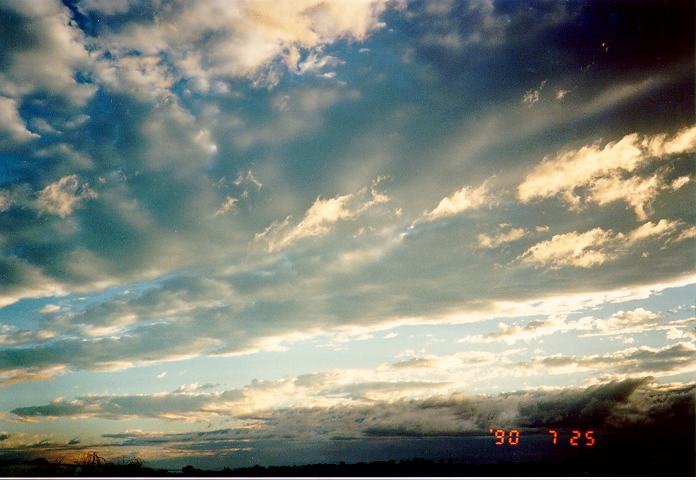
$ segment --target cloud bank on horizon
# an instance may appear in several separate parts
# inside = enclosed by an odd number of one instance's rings
[[[76,454],[89,447],[124,455],[144,448],[150,461],[198,461],[224,451],[229,460],[252,451],[271,462],[275,449],[257,440],[285,438],[327,444],[338,438],[452,436],[485,432],[491,422],[536,428],[547,422],[575,420],[613,426],[650,421],[647,412],[693,416],[693,375],[696,370],[696,321],[693,310],[695,218],[693,157],[696,152],[696,126],[693,122],[693,6],[687,2],[612,4],[600,2],[395,1],[220,1],[5,1],[0,7],[0,417],[0,447],[15,455]]]

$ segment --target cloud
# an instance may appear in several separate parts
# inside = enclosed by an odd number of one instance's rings
[[[679,227],[681,222],[665,219],[661,219],[656,224],[652,222],[647,222],[630,232],[627,238],[627,242],[630,244],[652,237],[661,237],[669,234],[675,231]]]
[[[298,50],[306,51],[304,63],[309,66],[312,57],[324,46],[342,39],[362,41],[373,31],[381,27],[379,17],[386,7],[386,2],[375,0],[351,2],[309,0],[301,2],[239,2],[233,6],[219,0],[207,0],[193,5],[181,4],[160,11],[155,22],[128,22],[101,36],[99,43],[116,57],[113,68],[121,68],[122,63],[131,59],[130,52],[137,51],[147,56],[166,58],[173,63],[175,78],[186,79],[196,84],[200,90],[207,91],[217,79],[247,78],[257,85],[274,86],[280,76],[278,61],[294,57],[287,63],[297,65]],[[93,3],[86,8],[104,11],[103,5]],[[158,75],[152,78],[156,84],[164,76]],[[120,3],[119,8],[128,8]]]
[[[50,159],[55,162],[61,162],[67,168],[88,170],[94,168],[94,162],[89,156],[76,150],[68,144],[64,143],[57,143],[45,148],[38,149],[34,152],[34,156],[39,159]]]
[[[556,90],[555,100],[560,101],[564,99],[567,95],[568,94],[572,92],[573,91],[561,89],[560,88]]]
[[[589,268],[615,260],[620,256],[626,254],[626,248],[649,239],[655,241],[666,236],[673,236],[677,229],[684,226],[683,222],[672,220],[662,219],[656,223],[648,221],[626,234],[620,232],[615,233],[611,230],[605,230],[599,227],[581,233],[574,231],[562,234],[555,235],[549,240],[545,240],[535,244],[518,257],[519,261],[526,264],[546,266],[552,268],[571,267]],[[669,238],[665,244],[687,239],[684,232],[688,232],[690,227],[686,227],[676,238]]]
[[[530,389],[485,396],[457,392],[420,398],[325,406],[303,406],[258,411],[238,417],[237,427],[206,431],[167,433],[134,431],[102,435],[113,446],[145,447],[154,445],[166,452],[175,445],[201,448],[208,442],[225,440],[246,442],[264,439],[281,439],[285,442],[328,440],[337,438],[412,437],[454,436],[472,434],[488,434],[488,428],[547,428],[551,425],[561,427],[591,427],[604,430],[627,428],[639,425],[671,426],[693,419],[693,385],[663,385],[652,383],[650,378],[633,378],[593,384],[584,388],[574,387],[559,389]],[[125,409],[132,410],[134,406],[147,410],[148,404],[162,405],[161,398],[146,397]],[[26,407],[23,413],[40,415],[49,411],[44,407]],[[66,408],[56,406],[49,412],[70,414]]]
[[[521,363],[518,368],[522,371],[537,371],[541,370],[554,374],[561,373],[566,374],[587,371],[603,371],[626,375],[638,374],[643,375],[670,375],[696,371],[696,345],[686,342],[682,342],[655,348],[644,346],[630,348],[616,352],[583,356],[554,355],[535,357],[529,361]]]
[[[82,0],[78,6],[81,11],[85,13],[98,13],[106,15],[112,15],[126,13],[131,7],[137,3],[137,0]]]
[[[334,225],[341,221],[353,219],[372,207],[389,201],[389,197],[376,190],[382,179],[376,179],[370,189],[364,188],[355,194],[348,194],[326,199],[318,197],[305,213],[301,221],[294,225],[290,225],[291,217],[287,217],[281,222],[274,222],[263,231],[255,235],[255,240],[267,242],[268,250],[272,252],[289,246],[302,239],[323,236],[330,232]]]
[[[16,408],[10,413],[25,420],[40,418],[100,418],[113,419],[152,418],[192,422],[197,421],[210,421],[213,417],[224,416],[241,418],[262,415],[267,412],[291,406],[310,405],[318,406],[341,405],[350,402],[374,402],[440,391],[451,384],[446,382],[393,380],[369,381],[365,372],[335,371],[273,381],[254,381],[240,389],[214,391],[215,385],[184,385],[172,392],[135,395],[89,395],[70,400],[58,398],[46,405]],[[357,374],[359,379],[350,378]]]
[[[658,348],[631,348],[615,352],[582,356],[574,355],[549,355],[523,360],[524,349],[510,350],[501,353],[468,351],[442,356],[416,356],[370,369],[333,370],[268,381],[255,380],[242,388],[217,390],[218,385],[184,385],[174,391],[143,394],[104,394],[80,396],[73,400],[59,398],[48,404],[13,409],[13,414],[24,419],[69,417],[122,419],[145,418],[193,422],[206,422],[218,417],[251,418],[275,416],[275,411],[291,408],[341,408],[347,405],[367,405],[382,402],[398,403],[473,387],[490,384],[496,378],[525,378],[542,375],[572,375],[585,372],[595,376],[604,374],[625,375],[650,375],[663,376],[694,371],[696,364],[693,353],[696,347],[687,341]],[[648,332],[650,322],[655,323],[655,315],[638,309],[630,312],[618,312],[608,320],[582,319],[556,328],[585,330],[607,334],[615,334],[638,326]],[[512,336],[533,338],[537,333],[543,335],[551,325],[538,322],[523,329],[500,331],[497,337]],[[685,320],[658,326],[668,331],[688,325]],[[53,355],[51,351],[45,351],[42,356]]]
[[[649,331],[668,327],[672,324],[682,324],[683,320],[661,323],[655,321],[661,318],[658,314],[640,307],[627,311],[621,310],[605,319],[591,319],[593,328],[597,330],[602,334],[618,334],[633,333]],[[580,321],[587,322],[588,319],[585,318]]]
[[[284,344],[326,336],[335,339],[337,335],[374,333],[376,329],[388,330],[400,325],[433,324],[459,324],[495,318],[537,315],[563,315],[604,304],[643,299],[667,288],[693,283],[693,278],[686,277],[674,282],[597,292],[596,287],[584,293],[547,295],[525,300],[488,301],[451,310],[429,311],[419,316],[410,311],[404,315],[387,303],[371,302],[364,307],[352,301],[344,313],[340,297],[326,306],[325,290],[333,291],[334,283],[345,289],[344,276],[324,286],[325,280],[298,278],[296,268],[282,256],[276,262],[220,278],[188,277],[172,277],[155,288],[149,288],[138,294],[126,294],[79,308],[55,313],[43,322],[40,329],[31,333],[18,331],[6,333],[11,342],[0,351],[0,377],[5,384],[44,378],[79,370],[117,370],[207,355],[237,355],[281,348]],[[40,338],[40,332],[53,332],[51,336]],[[19,348],[27,338],[32,342]],[[683,325],[671,325],[682,331]],[[404,297],[398,297],[400,307]]]
[[[253,122],[245,121],[237,117],[230,117],[230,130],[224,134],[232,134],[231,140],[235,147],[244,150],[259,146],[277,146],[296,139],[311,135],[321,128],[323,124],[323,117],[330,108],[342,102],[358,100],[361,96],[357,90],[344,87],[312,87],[302,86],[273,96],[269,99],[268,106],[272,111],[272,115],[261,122]]]
[[[492,249],[504,244],[517,241],[527,236],[530,232],[524,228],[514,227],[510,227],[506,232],[499,232],[492,236],[485,234],[479,234],[477,237],[479,247],[484,248]]]
[[[469,186],[465,186],[448,196],[442,199],[434,209],[425,213],[421,218],[427,221],[430,221],[454,216],[466,211],[479,208],[483,206],[490,206],[495,203],[495,198],[490,190],[490,183],[493,177],[491,177],[475,188]]]
[[[453,55],[461,54],[462,49],[497,49],[511,43],[523,43],[530,38],[565,21],[572,16],[572,9],[565,5],[538,5],[521,8],[514,6],[510,8],[503,8],[491,1],[483,1],[439,2],[433,1],[422,4],[407,4],[405,8],[407,15],[412,15],[417,21],[418,27],[416,31],[422,33],[420,40],[425,47],[442,49]],[[529,15],[536,20],[530,22]]]
[[[572,232],[552,236],[551,240],[542,241],[531,247],[518,258],[522,263],[542,265],[547,265],[554,269],[566,266],[589,268],[596,265],[600,265],[614,258],[616,254],[604,248],[607,244],[613,243],[616,239],[616,235],[610,230],[604,230],[598,227],[582,233]]]
[[[215,211],[214,216],[218,216],[226,213],[234,209],[238,201],[234,196],[228,195],[222,205]]]
[[[586,322],[566,322],[564,318],[555,317],[551,317],[546,319],[530,321],[525,326],[511,325],[502,322],[498,324],[498,328],[495,332],[484,334],[467,336],[460,339],[459,343],[485,343],[502,341],[510,345],[520,341],[528,342],[541,337],[571,330],[579,330],[591,328],[591,325]]]
[[[140,56],[129,56],[108,62],[103,60],[96,64],[95,71],[101,84],[108,87],[109,91],[123,93],[145,101],[168,97],[170,88],[176,80],[171,74],[167,64],[157,55],[142,55]]]
[[[246,172],[238,174],[233,183],[236,187],[252,185],[259,191],[264,185],[259,181],[251,170],[247,170]]]
[[[54,313],[60,311],[61,308],[60,305],[52,304],[46,304],[38,311],[41,313],[47,314],[50,313]]]
[[[522,103],[530,107],[539,101],[541,92],[544,87],[546,83],[546,80],[543,80],[539,85],[538,89],[531,89],[525,92],[522,98]]]
[[[299,74],[320,73],[326,67],[334,67],[341,64],[342,61],[330,55],[321,55],[315,52],[307,56],[297,67],[297,71]]]
[[[56,132],[42,132],[41,149],[9,155],[10,173],[21,176],[0,193],[2,215],[0,268],[2,304],[33,296],[69,295],[63,310],[42,312],[35,330],[4,332],[3,379],[37,378],[50,372],[125,368],[200,355],[237,354],[283,346],[297,339],[361,328],[364,334],[392,325],[474,321],[494,315],[497,301],[524,302],[577,290],[595,299],[627,282],[659,284],[684,273],[684,262],[675,261],[687,245],[664,250],[645,248],[653,256],[637,266],[623,265],[619,242],[587,247],[617,260],[616,268],[593,277],[589,272],[547,272],[530,283],[529,270],[516,265],[493,272],[489,261],[495,252],[473,251],[478,231],[488,233],[487,246],[507,246],[499,252],[528,247],[519,230],[489,227],[517,215],[516,204],[486,211],[473,226],[466,217],[427,238],[415,235],[393,240],[420,211],[439,219],[484,208],[477,193],[494,202],[491,189],[480,193],[481,170],[411,168],[410,149],[414,158],[430,150],[410,147],[429,136],[439,145],[441,135],[410,135],[435,117],[417,115],[435,105],[427,94],[396,123],[382,122],[391,110],[390,84],[368,74],[351,77],[351,88],[332,87],[315,78],[297,78],[271,92],[255,91],[246,82],[270,77],[266,64],[280,72],[288,62],[307,74],[336,67],[342,52],[381,26],[372,25],[362,38],[351,22],[350,33],[330,32],[341,45],[305,48],[290,35],[281,52],[249,74],[238,76],[218,70],[224,59],[209,57],[246,30],[258,36],[275,26],[249,14],[242,3],[226,9],[226,19],[192,15],[224,6],[210,2],[192,6],[174,2],[153,16],[128,14],[129,4],[90,3],[73,8],[119,17],[72,23],[70,29],[89,24],[90,53],[84,62],[96,61],[95,72],[71,72],[76,84],[101,89],[79,116],[51,110],[61,102],[46,101],[38,86],[29,97],[11,97],[26,119],[45,118]],[[519,90],[503,92],[510,102],[493,111],[510,123],[488,122],[485,109],[470,117],[464,103],[452,105],[452,126],[469,117],[493,140],[475,155],[457,153],[450,158],[489,158],[496,145],[531,138],[555,123],[564,124],[588,113],[574,104],[566,106],[574,112],[556,117],[549,102],[539,102],[533,112],[519,104]],[[403,219],[377,215],[385,194],[355,187],[383,172],[398,172],[398,183],[412,175],[417,180],[388,191]],[[681,238],[680,229],[654,219],[638,244]],[[384,60],[382,42],[394,36],[385,31],[361,60],[372,66]],[[345,135],[345,130],[373,131],[380,148],[363,152],[364,137]],[[466,45],[493,46],[493,38],[468,39],[466,28],[455,31]],[[450,177],[446,188],[419,180],[427,171]],[[501,21],[506,13],[492,4],[473,4],[473,17],[493,8]],[[143,30],[137,48],[120,48],[128,33]],[[554,232],[592,228],[575,224],[566,229],[547,211]],[[325,18],[327,2],[297,15]],[[476,142],[480,136],[443,130],[442,139],[453,137]],[[382,149],[390,128],[396,133],[394,155]],[[368,175],[351,160],[354,151],[364,156]],[[262,251],[249,241],[271,224],[259,243],[272,251]],[[521,216],[514,222],[531,235],[532,227]],[[635,101],[644,90],[635,89],[620,99]],[[686,184],[685,177],[670,178],[672,189]],[[620,228],[627,243],[631,230],[611,225],[613,237]],[[433,69],[417,64],[425,83]],[[587,99],[581,86],[573,86],[579,101]],[[200,281],[180,279],[195,270]],[[293,29],[281,23],[278,31],[283,35]],[[45,202],[41,215],[36,215],[40,196]],[[207,81],[198,91],[188,83]],[[166,28],[184,26],[175,36]],[[406,40],[400,36],[386,51]],[[507,160],[498,154],[502,172]],[[600,88],[588,98],[602,95]]]
[[[97,193],[90,188],[89,184],[81,183],[77,175],[73,174],[68,176],[63,177],[55,182],[48,185],[38,193],[35,205],[39,212],[55,215],[64,218],[72,214],[75,209],[79,208],[82,202],[89,199],[97,198]]]
[[[28,130],[17,109],[17,102],[13,99],[0,96],[0,147],[9,140],[11,143],[19,143],[24,142],[40,136]]]
[[[405,360],[397,362],[392,365],[393,368],[402,369],[427,368],[431,368],[435,366],[436,362],[434,359],[426,357],[416,357]]]
[[[696,226],[692,226],[685,229],[676,237],[675,242],[678,242],[693,238],[696,238]]]
[[[36,93],[63,98],[75,106],[82,106],[97,90],[92,84],[76,81],[78,72],[85,72],[91,68],[92,60],[85,46],[86,41],[81,31],[71,19],[69,10],[59,2],[49,1],[35,3],[19,2],[5,2],[0,13],[0,28],[8,40],[0,43],[0,55],[3,59],[3,68],[0,74],[0,95],[18,100],[27,95]],[[2,102],[7,107],[7,99]]]
[[[590,316],[584,316],[575,320],[569,320],[567,315],[552,315],[544,319],[530,321],[522,326],[517,324],[499,323],[497,330],[489,333],[465,336],[458,341],[462,343],[488,343],[501,341],[511,345],[521,341],[528,342],[543,337],[565,332],[581,332],[580,337],[605,336],[612,336],[617,337],[622,335],[661,331],[665,331],[675,339],[688,337],[690,332],[685,329],[695,324],[692,318],[680,319],[668,321],[663,319],[656,313],[639,307],[632,310],[621,310],[605,318],[598,318]]]
[[[10,325],[0,324],[0,345],[8,346],[28,344],[38,342],[49,340],[55,336],[55,332],[47,329],[35,330],[30,330],[20,329]]]
[[[668,181],[664,169],[647,176],[640,175],[640,170],[656,163],[666,161],[669,157],[696,151],[696,127],[686,127],[668,139],[666,134],[643,136],[636,133],[627,135],[617,142],[610,142],[602,148],[596,144],[558,153],[554,158],[546,158],[532,170],[518,187],[517,196],[523,203],[561,195],[573,210],[582,208],[584,203],[607,204],[621,199],[633,207],[638,219],[647,219],[647,210],[651,203],[661,191],[678,189],[685,184],[681,181],[674,183]]]

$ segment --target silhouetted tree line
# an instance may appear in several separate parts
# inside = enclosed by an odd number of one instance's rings
[[[7,476],[49,477],[60,476],[91,477],[98,476],[131,477],[140,476],[168,476],[172,473],[166,470],[156,469],[144,466],[142,460],[136,457],[124,458],[113,461],[108,461],[94,452],[89,452],[74,462],[65,462],[63,458],[51,461],[45,458],[39,458],[31,460],[8,460],[0,461],[0,477]]]
[[[22,463],[26,468],[19,472],[15,471],[12,476],[139,477],[160,476],[169,477],[306,477],[375,476],[382,477],[395,476],[418,477],[441,476],[581,476],[593,475],[610,476],[692,476],[694,472],[693,458],[686,458],[680,462],[661,462],[659,458],[638,459],[618,458],[614,462],[607,458],[584,459],[576,458],[547,462],[504,462],[476,465],[459,463],[452,460],[430,460],[421,458],[367,462],[330,464],[326,463],[292,466],[259,466],[221,469],[216,471],[199,469],[188,464],[179,471],[156,469],[144,466],[141,460],[134,458],[111,462],[77,463],[69,464],[49,461],[42,458]],[[9,462],[0,462],[0,473],[3,465]]]

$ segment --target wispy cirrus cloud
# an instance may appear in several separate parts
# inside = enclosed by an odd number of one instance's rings
[[[538,320],[533,320],[523,324],[499,323],[498,328],[493,332],[467,336],[460,339],[459,343],[480,343],[503,342],[511,345],[520,342],[530,342],[545,337],[561,333],[576,332],[580,338],[596,336],[617,336],[661,331],[666,333],[668,338],[686,338],[692,335],[696,323],[693,318],[685,318],[669,320],[663,318],[660,314],[639,307],[632,310],[621,310],[605,318],[599,318],[592,316],[584,316],[575,320],[569,320],[567,316],[561,315],[554,315]]]

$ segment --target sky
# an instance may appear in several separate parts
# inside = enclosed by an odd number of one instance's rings
[[[656,425],[663,418],[692,419],[696,365],[694,160],[694,5],[690,2],[281,0],[267,1],[11,0],[0,3],[0,458],[74,458],[93,450],[110,459],[137,455],[149,465],[176,468],[189,464],[203,468],[453,455],[484,462],[492,449],[460,444],[477,435],[490,445],[489,427],[542,432],[553,427],[611,429]]]

